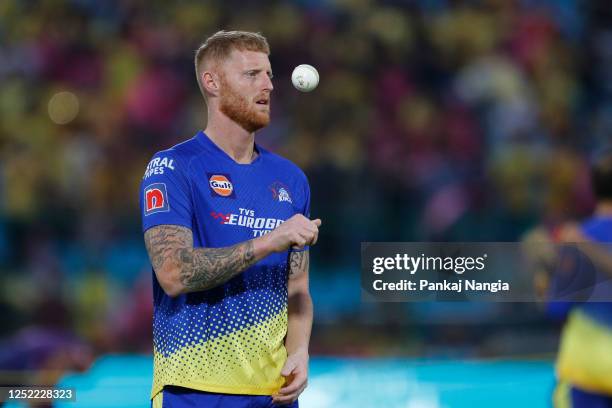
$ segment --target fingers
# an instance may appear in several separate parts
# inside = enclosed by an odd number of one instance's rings
[[[292,249],[303,249],[307,245],[312,245],[316,242],[318,235],[318,231],[315,227],[313,230],[309,229],[304,229],[295,231],[292,235]]]
[[[311,220],[300,214],[296,214],[284,223],[283,222],[283,227],[286,232],[286,236],[290,243],[290,247],[297,250],[302,249],[308,245],[314,245],[318,241],[319,227],[322,224],[320,219]]]
[[[297,400],[298,398],[305,389],[307,385],[305,382],[298,390],[293,393],[289,394],[277,394],[272,396],[273,402],[276,404],[290,404]]]
[[[318,239],[318,230],[314,235],[314,236],[310,244],[311,245],[315,245]]]
[[[318,239],[319,230],[318,228],[321,224],[321,220],[319,219],[312,221],[306,219],[305,229],[309,233],[301,235],[306,239],[308,245],[315,245]]]
[[[290,218],[287,222],[295,222],[305,226],[312,225],[313,225],[317,228],[321,226],[322,222],[321,219],[316,218],[318,219],[311,220],[306,217],[302,214],[296,214]]]
[[[298,395],[294,396],[285,396],[273,395],[272,398],[273,403],[279,405],[285,405],[293,403],[296,400]]]
[[[282,395],[278,394],[272,396],[273,403],[279,405],[283,405],[290,404],[296,401],[301,393],[303,392],[306,387],[307,386],[303,386],[301,389],[294,393],[289,395]]]
[[[293,243],[292,247],[295,249],[303,249],[310,240],[308,236],[308,235],[305,234],[300,232],[295,232],[292,239]]]
[[[299,396],[303,392],[307,385],[307,379],[305,373],[298,373],[289,384],[280,389],[278,393],[272,396],[273,402],[276,404],[289,404],[295,401]]]
[[[289,395],[294,393],[298,391],[304,384],[306,380],[306,376],[302,373],[297,373],[291,381],[279,390],[279,394],[284,395]]]
[[[318,240],[319,231],[318,229],[318,225],[315,223],[310,224],[315,227],[313,229],[311,232],[312,232],[312,236],[311,234],[309,245],[315,245]]]
[[[297,400],[297,399],[307,386],[308,360],[308,351],[302,349],[294,352],[287,360],[281,371],[281,375],[285,378],[285,385],[274,395],[272,395],[273,402],[276,404],[289,404]]]

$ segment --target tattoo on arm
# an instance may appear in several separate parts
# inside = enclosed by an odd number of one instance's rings
[[[175,261],[176,252],[177,248],[193,247],[192,231],[187,228],[174,225],[161,225],[147,230],[144,235],[145,245],[154,269],[157,271],[161,270],[166,263]]]
[[[242,272],[256,262],[252,240],[250,240],[230,247],[218,248],[184,248],[177,251],[181,262],[180,279],[182,284],[190,291],[194,291],[208,289],[219,285],[227,281],[236,275]]]
[[[178,278],[187,292],[206,290],[222,284],[251,266],[257,261],[252,240],[240,243],[230,247],[216,248],[193,248],[193,242],[192,231],[185,227],[173,225],[163,225],[149,229],[145,233],[145,244],[154,269],[158,272],[166,265],[179,271]]]
[[[309,251],[301,251],[297,252],[291,252],[290,256],[290,260],[289,277],[291,278],[295,276],[298,276],[305,271],[307,271],[309,266]]]

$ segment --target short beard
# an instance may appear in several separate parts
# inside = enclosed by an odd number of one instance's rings
[[[220,107],[220,111],[247,131],[251,133],[256,131],[268,125],[270,121],[270,116],[256,112],[250,105],[248,101],[241,95],[222,77],[221,82]]]

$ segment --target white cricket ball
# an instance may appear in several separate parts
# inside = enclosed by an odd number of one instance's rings
[[[301,64],[294,69],[291,77],[294,87],[300,91],[305,92],[309,92],[315,89],[319,82],[319,75],[317,71],[313,66],[306,64]]]

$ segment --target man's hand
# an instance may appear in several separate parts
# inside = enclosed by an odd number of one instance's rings
[[[303,392],[307,385],[308,369],[308,363],[309,357],[307,351],[299,351],[290,355],[289,355],[283,368],[281,371],[281,375],[285,378],[285,383],[278,393],[272,396],[274,404],[290,404],[297,400],[300,394]]]
[[[316,244],[318,237],[318,228],[321,224],[321,219],[310,220],[301,214],[296,214],[280,225],[268,234],[263,237],[266,241],[271,252],[282,252],[290,248],[297,249],[301,249],[308,245],[312,245]]]

